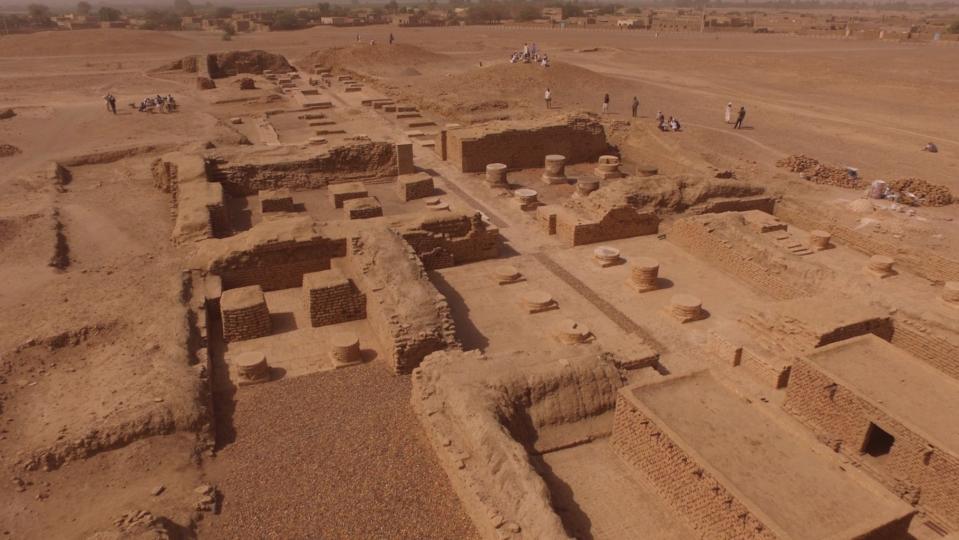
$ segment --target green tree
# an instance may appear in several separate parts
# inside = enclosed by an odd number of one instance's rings
[[[30,4],[28,7],[28,13],[34,24],[41,25],[48,25],[51,23],[50,18],[51,14],[50,9],[48,6],[41,4]]]
[[[229,18],[236,12],[235,8],[228,6],[221,6],[217,7],[214,13],[216,18]]]
[[[541,10],[535,6],[530,4],[521,5],[514,16],[514,19],[520,21],[531,21],[541,17]]]
[[[85,1],[80,1],[77,5],[76,10],[77,14],[82,15],[87,15],[91,12],[92,8],[91,4]]]
[[[300,20],[294,13],[287,11],[280,11],[275,14],[271,26],[271,30],[294,30],[300,28]]]
[[[173,8],[176,13],[181,16],[192,16],[196,13],[193,6],[189,0],[174,0],[173,4]]]
[[[104,6],[99,9],[98,13],[98,17],[100,21],[104,21],[108,22],[115,21],[119,21],[121,18],[121,12],[117,9],[109,7]]]

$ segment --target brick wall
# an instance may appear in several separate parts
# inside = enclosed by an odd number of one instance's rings
[[[853,459],[899,496],[913,504],[917,504],[951,527],[959,527],[959,456],[934,446],[911,429],[828,375],[806,359],[800,359],[793,365],[784,408],[809,426],[823,443]],[[895,437],[895,442],[881,466],[873,465],[861,454],[870,423],[874,423]]]
[[[757,517],[692,456],[679,446],[648,417],[620,394],[617,400],[611,444],[621,458],[644,473],[664,500],[679,513],[683,515],[704,538],[771,539],[780,538]]]
[[[223,330],[223,337],[226,342],[232,342],[246,340],[270,335],[272,330],[269,311],[261,290],[257,287],[261,301],[255,304],[234,308],[225,303],[221,303]]]
[[[420,364],[424,357],[436,351],[459,347],[455,334],[455,327],[450,310],[445,298],[428,279],[423,264],[413,249],[394,232],[383,230],[374,230],[352,239],[350,262],[361,288],[368,291],[367,318],[385,348],[387,361],[396,373],[408,373]]]
[[[397,179],[397,191],[401,200],[408,201],[432,196],[435,193],[433,179],[427,173],[406,176],[402,176]]]
[[[409,244],[420,259],[427,270],[449,267],[460,264],[499,257],[500,236],[497,228],[487,226],[476,213],[472,216],[457,214],[445,214],[438,216],[432,216],[419,222],[402,227],[398,231],[401,237]]]
[[[771,273],[768,268],[750,260],[746,254],[738,252],[734,246],[712,235],[704,223],[691,219],[681,219],[675,223],[669,233],[668,239],[700,258],[719,268],[728,274],[740,279],[758,292],[778,300],[785,300],[805,296],[807,293],[798,287]]]
[[[346,256],[346,239],[316,238],[308,241],[255,246],[252,250],[234,253],[230,257],[214,261],[210,266],[209,271],[222,277],[224,289],[255,285],[259,285],[266,291],[276,290],[301,286],[303,274],[330,269],[330,258]]]
[[[610,153],[603,125],[596,120],[587,116],[569,118],[560,122],[553,121],[539,126],[520,129],[509,123],[488,125],[481,128],[468,128],[452,130],[447,133],[447,147],[449,160],[458,166],[462,172],[483,172],[488,163],[503,163],[512,168],[532,168],[543,167],[545,156],[551,154],[565,155],[568,164],[595,161],[601,155]]]
[[[366,318],[366,295],[359,290],[351,279],[344,276],[336,269],[321,272],[306,274],[303,279],[303,291],[305,303],[308,307],[312,326],[316,327],[334,324]]]
[[[959,379],[959,346],[942,337],[933,334],[931,330],[920,322],[899,318],[895,318],[893,325],[893,329],[890,341],[896,346],[905,350],[953,378]]]
[[[282,162],[279,157],[269,161],[255,154],[249,157],[241,154],[229,161],[216,163],[211,168],[211,178],[221,182],[229,195],[238,196],[255,195],[259,190],[280,188],[309,189],[321,188],[333,183],[393,177],[397,175],[396,145],[385,142],[370,142],[346,145],[332,148],[327,152],[308,159],[291,159]]]
[[[784,221],[806,230],[819,229],[828,231],[832,236],[834,241],[839,241],[854,249],[870,255],[883,255],[893,257],[899,266],[928,279],[942,281],[959,280],[959,261],[948,259],[926,249],[905,245],[901,246],[880,241],[868,235],[850,229],[841,225],[836,218],[812,206],[794,201],[780,201],[775,208],[775,215]]]
[[[639,212],[629,206],[621,206],[610,209],[599,221],[591,222],[565,209],[557,209],[555,221],[555,231],[565,245],[569,247],[657,233],[660,219],[652,212]],[[549,227],[550,223],[546,221],[544,226]],[[545,220],[551,219],[546,215]]]

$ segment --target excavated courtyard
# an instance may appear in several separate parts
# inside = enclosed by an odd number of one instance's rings
[[[959,529],[959,235],[956,217],[959,161],[941,97],[959,90],[943,70],[959,48],[844,42],[777,36],[713,37],[507,28],[403,29],[397,45],[385,45],[386,27],[368,29],[377,43],[354,42],[349,28],[248,35],[229,45],[195,33],[96,31],[20,36],[0,42],[0,107],[15,114],[0,121],[0,141],[19,150],[1,158],[0,278],[0,459],[12,480],[0,493],[0,531],[13,538],[733,538],[938,539]],[[551,51],[552,67],[508,63],[508,51],[532,38]],[[176,113],[140,113],[126,103],[171,92],[181,105]],[[729,99],[748,102],[748,129],[734,132],[720,117]],[[659,132],[652,119],[659,108],[684,118],[684,132]],[[104,113],[98,96],[108,91],[121,96],[119,115]],[[909,99],[915,107],[905,119],[882,108]],[[877,184],[900,190],[897,200],[869,196]],[[617,96],[611,115],[596,111],[605,91]],[[861,100],[855,88],[876,82],[876,101]],[[797,91],[794,71],[821,69]],[[553,88],[556,110],[542,107],[544,87]],[[641,114],[633,119],[625,103],[641,95]],[[849,57],[881,67],[847,69]],[[940,153],[919,151],[932,140]]]

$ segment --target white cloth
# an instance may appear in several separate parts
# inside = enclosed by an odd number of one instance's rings
[[[725,120],[726,124],[731,122],[732,114],[732,106],[728,104],[725,110]]]
[[[547,100],[551,99],[551,92],[548,90],[546,90],[544,94],[544,99]]]

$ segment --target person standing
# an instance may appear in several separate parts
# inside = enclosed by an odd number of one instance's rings
[[[605,115],[608,111],[609,104],[610,100],[610,97],[608,93],[604,95],[604,97],[602,107],[602,111]]]
[[[639,102],[638,97],[634,96],[632,103],[632,117],[635,118],[639,115],[638,114]]]
[[[741,129],[746,113],[744,106],[742,106],[738,113],[736,122],[733,129]]]
[[[390,33],[389,36],[389,43],[391,46],[394,42],[394,37],[392,33]]]
[[[544,97],[545,102],[547,110],[551,108],[551,92],[549,88],[548,87],[545,91],[544,96]]]
[[[733,106],[731,102],[728,102],[726,107],[725,110],[725,123],[727,124],[731,123]]]

